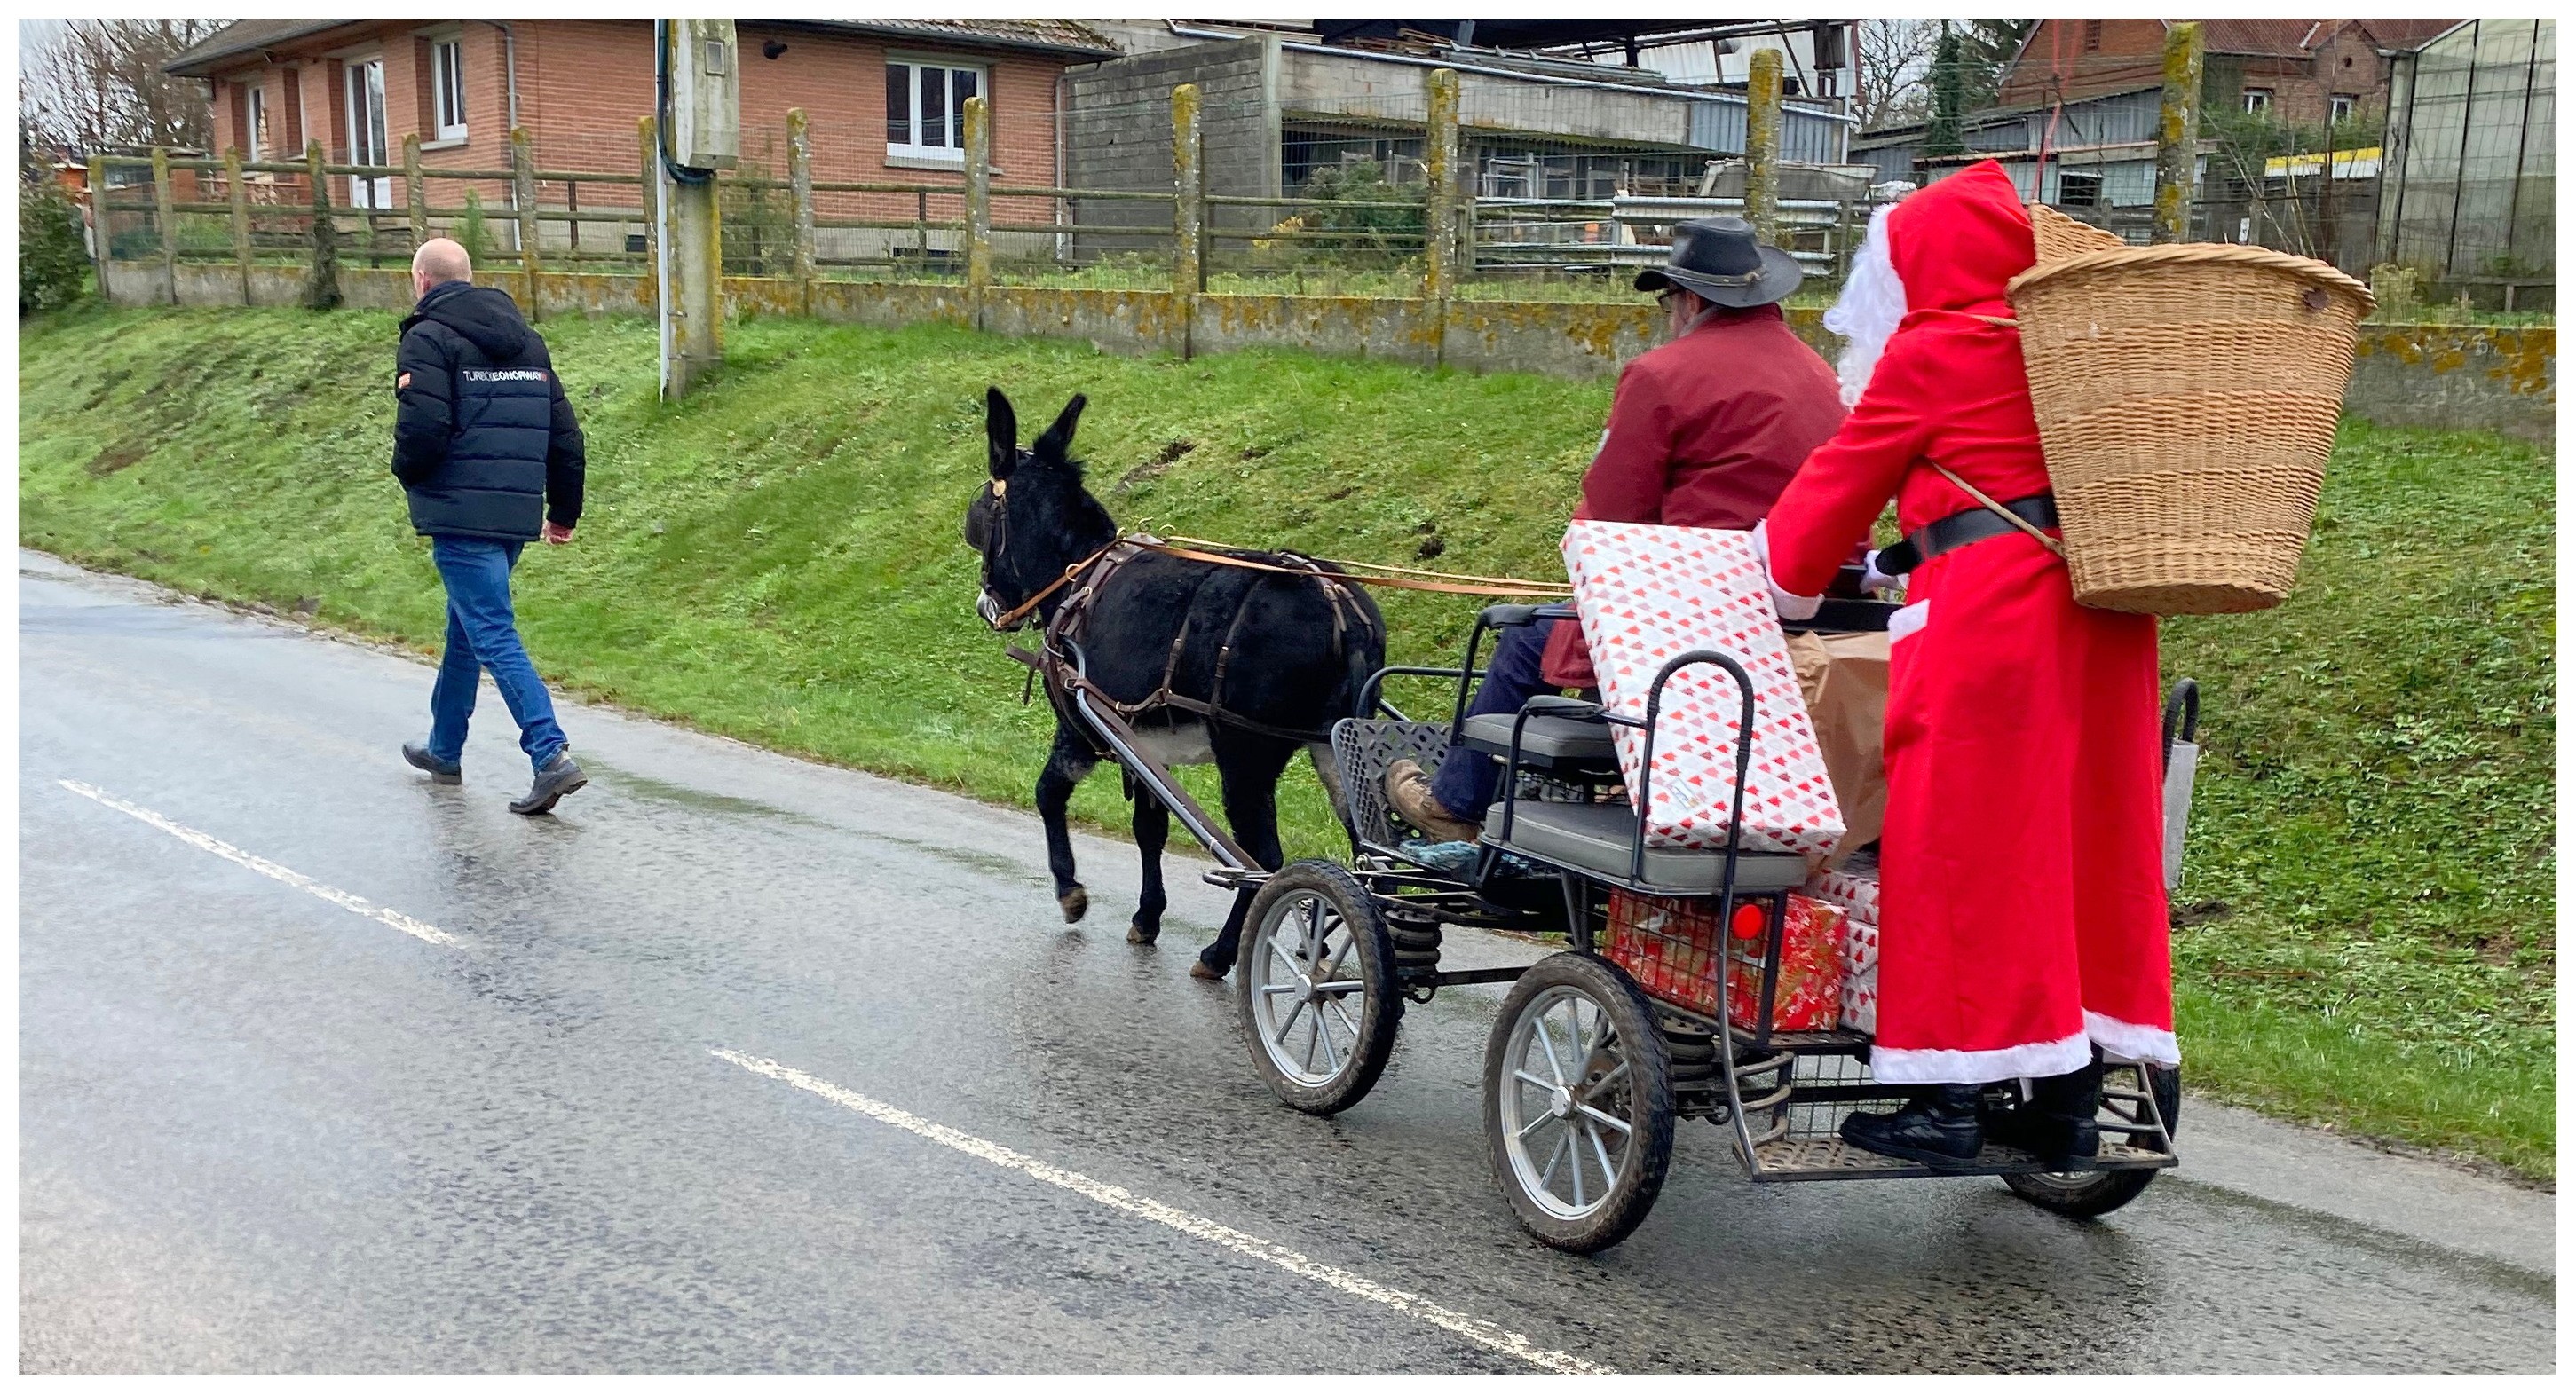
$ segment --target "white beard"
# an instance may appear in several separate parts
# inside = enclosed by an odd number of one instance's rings
[[[1887,224],[1896,204],[1887,204],[1874,211],[1863,242],[1853,257],[1850,274],[1837,303],[1823,316],[1824,327],[1848,341],[1837,363],[1841,400],[1847,408],[1859,403],[1883,350],[1907,313],[1905,288],[1892,264]]]

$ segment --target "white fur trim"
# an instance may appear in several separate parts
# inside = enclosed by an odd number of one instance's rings
[[[2034,1078],[2066,1074],[2086,1066],[2091,1057],[2091,1043],[2084,1031],[2061,1039],[1982,1051],[1927,1049],[1897,1049],[1879,1045],[1871,1049],[1871,1069],[1878,1082],[1890,1084],[1982,1084],[2025,1077]]]
[[[1882,352],[1907,313],[1906,290],[1892,263],[1887,222],[1896,205],[1887,203],[1874,212],[1840,297],[1823,318],[1825,329],[1845,338],[1848,343],[1837,364],[1841,400],[1847,408],[1860,402]]]
[[[1810,619],[1819,611],[1821,596],[1801,596],[1786,591],[1772,578],[1767,539],[1767,519],[1756,522],[1751,534],[1753,548],[1763,564],[1767,584],[1776,609],[1782,618],[1794,621]]]
[[[2127,1022],[2088,1010],[2083,1015],[2088,1036],[2106,1055],[2168,1067],[2179,1066],[2178,1044],[2174,1032]]]
[[[1889,617],[1887,631],[1891,644],[1904,640],[1926,627],[1929,623],[1931,600],[1927,598],[1902,607]]]

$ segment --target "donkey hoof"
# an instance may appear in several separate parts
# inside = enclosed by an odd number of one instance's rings
[[[1150,924],[1141,921],[1131,923],[1126,935],[1127,943],[1143,946],[1155,945],[1161,929],[1158,924]]]
[[[1193,960],[1189,971],[1191,977],[1202,981],[1221,982],[1226,976],[1223,970],[1212,968],[1202,960]]]
[[[1058,900],[1066,922],[1073,923],[1081,921],[1087,912],[1088,906],[1087,890],[1078,885],[1059,895]]]

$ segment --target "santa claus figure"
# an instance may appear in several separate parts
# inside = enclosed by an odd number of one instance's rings
[[[1868,1151],[1941,1165],[1976,1159],[1988,1132],[2068,1169],[2094,1158],[2102,1055],[2175,1065],[2166,902],[2162,881],[2155,619],[2076,606],[2065,561],[2024,527],[2055,537],[2055,512],[2005,283],[2034,264],[2033,228],[2008,175],[1990,160],[1929,186],[1876,217],[1833,326],[1854,340],[1840,368],[1852,411],[1834,438],[1809,456],[1757,534],[1785,615],[1806,614],[1892,497],[1907,539],[1876,570],[1908,570],[1906,604],[1891,621],[1892,661],[1884,749],[1889,796],[1881,845],[1881,953],[1874,1072],[1880,1081],[1922,1087],[1899,1113],[1851,1115],[1842,1137]],[[1980,1085],[2029,1080],[2021,1107],[1980,1120]]]

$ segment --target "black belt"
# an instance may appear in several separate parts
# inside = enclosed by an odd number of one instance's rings
[[[1905,537],[1902,541],[1880,552],[1876,565],[1879,572],[1892,576],[1906,574],[1939,555],[1981,541],[2022,531],[1989,509],[1978,507],[1947,516]],[[2003,507],[2032,526],[2044,529],[2060,526],[2053,494],[2043,493],[2006,502]]]

